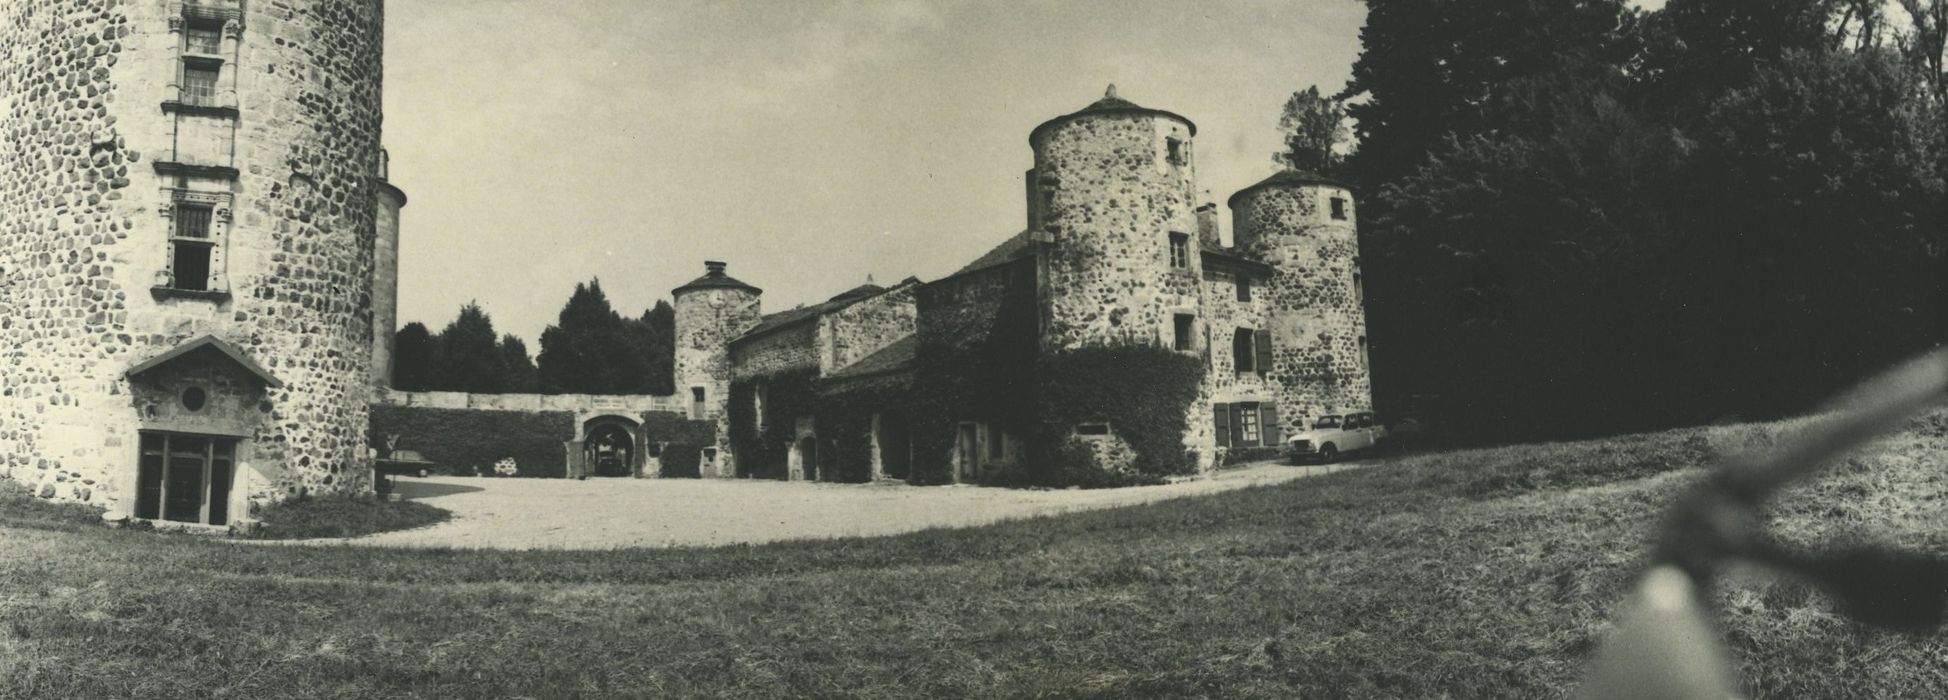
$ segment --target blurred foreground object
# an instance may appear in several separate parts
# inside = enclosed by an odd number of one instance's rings
[[[1760,507],[1767,497],[1821,469],[1843,453],[1900,427],[1904,421],[1948,399],[1948,348],[1925,355],[1866,382],[1831,402],[1814,422],[1783,437],[1772,451],[1731,457],[1673,507],[1658,535],[1652,564],[1627,603],[1617,631],[1605,641],[1576,697],[1589,699],[1726,698],[1741,696],[1732,669],[1704,598],[1718,569],[1735,560],[1754,562],[1813,582],[1838,602],[1840,610],[1862,623],[1909,632],[1929,632],[1940,625],[1948,598],[1948,561],[1928,554],[1858,547],[1813,554],[1791,551],[1772,542],[1760,528]]]

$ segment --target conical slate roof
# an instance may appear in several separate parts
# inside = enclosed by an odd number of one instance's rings
[[[1346,184],[1328,177],[1307,171],[1295,170],[1284,170],[1246,187],[1231,195],[1227,200],[1227,207],[1235,207],[1238,199],[1248,193],[1267,188],[1279,186],[1327,186],[1351,189]]]
[[[1118,96],[1114,84],[1107,87],[1104,97],[1077,111],[1051,119],[1039,125],[1031,132],[1030,139],[1031,145],[1037,142],[1046,131],[1059,124],[1070,120],[1086,116],[1125,113],[1167,117],[1180,121],[1187,125],[1191,136],[1196,135],[1196,125],[1191,120],[1172,112],[1143,107]]]
[[[672,290],[673,295],[696,289],[721,288],[744,289],[756,294],[762,294],[761,289],[742,282],[725,274],[725,263],[714,261],[706,261],[706,274]]]

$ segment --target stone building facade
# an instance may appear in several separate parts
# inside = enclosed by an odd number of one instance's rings
[[[262,504],[308,493],[369,493],[372,487],[364,434],[392,309],[391,276],[377,270],[395,264],[397,210],[405,196],[383,181],[381,148],[382,0],[313,0],[296,4],[231,0],[64,0],[0,5],[0,292],[0,471],[44,497],[95,503],[111,515],[219,526],[248,522]]]
[[[1196,125],[1181,115],[1124,101],[1112,89],[1102,100],[1039,125],[1029,136],[1034,166],[1025,173],[1027,228],[944,280],[851,290],[822,304],[766,315],[759,313],[756,289],[722,276],[722,263],[677,292],[679,389],[699,398],[699,412],[721,417],[717,451],[726,458],[717,475],[854,480],[891,476],[919,481],[1030,481],[1016,470],[1081,454],[1105,472],[1197,473],[1238,458],[1272,453],[1286,436],[1324,415],[1372,410],[1353,199],[1347,187],[1313,174],[1282,172],[1232,195],[1233,243],[1224,244],[1215,203],[1200,201],[1194,154]],[[1125,374],[1074,379],[1098,361],[1134,362]],[[1090,395],[1115,395],[1117,405],[1090,407]],[[1156,408],[1148,416],[1133,411],[1130,404]]]

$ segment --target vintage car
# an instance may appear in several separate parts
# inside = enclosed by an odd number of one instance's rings
[[[385,457],[378,458],[375,462],[375,467],[379,474],[389,476],[406,475],[425,477],[431,474],[436,464],[424,458],[420,453],[410,450],[393,450]]]
[[[1291,436],[1287,443],[1287,454],[1295,462],[1308,461],[1331,462],[1346,454],[1373,450],[1379,447],[1387,437],[1387,429],[1372,412],[1360,412],[1344,415],[1324,415],[1315,420],[1310,428]]]

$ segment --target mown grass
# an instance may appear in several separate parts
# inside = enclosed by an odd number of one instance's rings
[[[335,497],[317,497],[293,500],[269,506],[259,516],[260,524],[246,536],[253,539],[274,539],[342,538],[423,527],[446,521],[452,515],[443,509],[415,501],[391,501],[369,498]]]
[[[275,547],[88,527],[16,501],[0,502],[0,690],[24,697],[443,697],[706,696],[1395,697],[1558,696],[1573,686],[1641,559],[1658,513],[1716,451],[1764,443],[1786,425],[1685,430],[1576,443],[1497,448],[1402,458],[1397,464],[1219,495],[971,529],[893,537],[702,549],[519,553]],[[1720,590],[1728,636],[1753,694],[1767,697],[1948,696],[1943,635],[1917,639],[1864,629],[1837,617],[1819,595],[1793,583],[1750,577]],[[1943,432],[1921,424],[1783,499],[1772,516],[1787,539],[1871,538],[1947,553]]]

